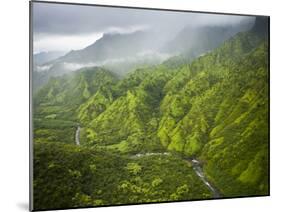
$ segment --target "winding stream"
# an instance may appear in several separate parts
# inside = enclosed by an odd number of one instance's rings
[[[219,192],[208,180],[204,174],[202,167],[202,164],[197,160],[193,158],[185,158],[184,160],[190,163],[191,164],[193,169],[196,174],[203,182],[208,188],[212,193],[214,199],[215,198],[220,198],[221,196]],[[140,153],[133,156],[131,157],[134,158],[138,158],[147,156],[158,155],[165,155],[167,156],[171,154],[172,153],[167,152],[161,153],[157,153],[157,152],[155,153],[144,153],[142,154]]]
[[[184,160],[189,163],[190,163],[193,169],[196,174],[203,182],[213,194],[213,198],[220,198],[221,196],[219,192],[208,180],[204,174],[203,167],[202,169],[202,164],[197,160],[193,158],[185,158]],[[168,156],[172,154],[168,152],[153,152],[151,153],[139,153],[132,156],[132,158],[137,158],[149,156],[158,155],[163,155]],[[80,132],[81,128],[78,124],[75,135],[75,144],[79,146],[80,144]]]
[[[221,196],[218,190],[213,186],[212,185],[205,176],[203,171],[201,163],[198,160],[194,159],[184,159],[193,165],[192,166],[193,169],[197,175],[204,183],[212,193],[213,194],[213,198],[217,198],[221,197]]]
[[[79,125],[78,126],[76,130],[75,137],[75,141],[76,145],[78,145],[79,147],[80,143],[80,131],[81,129]]]

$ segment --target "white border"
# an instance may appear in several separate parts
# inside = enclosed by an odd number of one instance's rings
[[[0,162],[0,198],[1,202],[0,207],[0,211],[11,211],[15,212],[28,210],[28,198],[29,194],[28,183],[29,174],[28,169],[29,160],[28,155],[29,150],[28,146],[29,128],[28,124],[29,116],[29,103],[28,99],[29,91],[29,85],[28,68],[29,58],[28,51],[29,47],[28,26],[29,13],[28,9],[29,5],[27,0],[1,1],[0,25],[1,29],[0,50],[1,54],[0,85],[1,96],[0,131],[1,135]],[[104,211],[108,212],[112,211],[133,212],[153,211],[157,210],[166,211],[210,211],[221,211],[236,212],[240,210],[257,212],[274,211],[280,207],[280,185],[281,173],[280,169],[281,143],[280,135],[281,105],[280,90],[281,92],[281,65],[280,61],[281,55],[281,47],[280,42],[281,38],[280,23],[281,18],[279,2],[275,0],[256,0],[254,1],[236,0],[139,0],[67,0],[72,2],[99,4],[176,9],[217,12],[238,13],[264,15],[271,15],[271,115],[271,135],[271,196],[269,197],[206,201],[130,206],[86,209],[68,210],[71,211]]]

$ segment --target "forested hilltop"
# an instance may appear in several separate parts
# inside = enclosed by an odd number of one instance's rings
[[[269,194],[268,175],[269,122],[268,103],[269,99],[268,47],[267,18],[256,18],[256,22],[251,30],[234,35],[217,48],[190,61],[182,56],[172,57],[161,64],[139,68],[121,78],[106,68],[100,67],[84,68],[66,75],[51,78],[33,97],[34,157],[34,186],[35,209],[78,207],[119,204],[154,202],[232,197]]]

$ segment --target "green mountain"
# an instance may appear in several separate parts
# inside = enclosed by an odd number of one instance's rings
[[[212,198],[219,193],[220,197],[228,197],[258,195],[268,195],[268,133],[268,97],[268,35],[260,32],[267,30],[267,22],[262,18],[257,18],[256,23],[250,31],[238,33],[212,51],[189,62],[182,56],[171,58],[160,65],[137,69],[123,78],[119,78],[107,70],[98,67],[79,70],[70,74],[50,79],[34,96],[34,120],[35,164],[34,187],[38,209],[133,203]],[[203,181],[198,174],[201,168],[208,181]],[[194,163],[191,159],[200,160],[200,169]],[[78,134],[80,146],[74,145]],[[207,186],[206,182],[211,182],[212,187]]]
[[[47,85],[34,94],[35,95],[33,104],[34,136],[34,141],[47,141],[72,143],[75,132],[75,128],[78,122],[77,111],[80,105],[89,99],[94,94],[103,89],[103,87],[109,87],[117,81],[117,79],[115,75],[101,68],[96,67],[94,68],[80,70],[67,75],[50,79]]]
[[[257,195],[263,193],[267,193],[268,173],[268,98],[267,47],[264,42],[257,42],[257,47],[252,48],[251,43],[255,37],[249,34],[240,34],[234,39],[228,41],[222,47],[190,64],[185,73],[181,73],[172,80],[178,81],[177,85],[185,79],[181,75],[187,76],[187,73],[193,77],[188,77],[181,87],[173,88],[175,83],[167,84],[167,94],[164,99],[161,106],[163,113],[158,131],[158,135],[162,143],[170,150],[177,151],[189,157],[197,157],[206,163],[204,167],[209,176],[226,196]],[[241,46],[237,45],[243,43]]]

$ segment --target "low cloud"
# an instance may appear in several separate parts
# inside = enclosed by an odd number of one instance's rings
[[[155,52],[150,51],[146,51],[138,54],[136,56],[126,57],[111,59],[104,60],[93,63],[75,63],[63,62],[63,69],[67,71],[74,71],[83,68],[87,67],[102,66],[110,66],[118,64],[127,63],[138,64],[136,63],[151,62],[152,59],[154,64],[155,63],[159,63],[165,60],[171,56],[172,55],[167,54],[163,54]]]
[[[93,34],[79,35],[58,35],[54,34],[54,35],[51,34],[43,36],[39,39],[35,37],[34,42],[34,52],[38,52],[47,51],[45,52],[52,51],[67,51],[80,49],[84,48],[90,44],[95,42],[97,40],[102,37],[102,33],[91,33]]]
[[[35,68],[36,71],[41,72],[50,70],[52,67],[52,65],[37,65]]]
[[[161,11],[137,9],[119,8],[90,6],[43,3],[39,2],[33,2],[33,20],[34,42],[34,52],[59,50],[64,51],[75,50],[83,48],[93,43],[105,33],[110,32],[127,33],[139,30],[153,30],[159,33],[159,37],[170,34],[175,34],[180,30],[186,26],[192,26],[196,27],[206,25],[232,25],[247,20],[254,19],[254,17],[216,14],[211,14],[188,12],[181,12]]]

